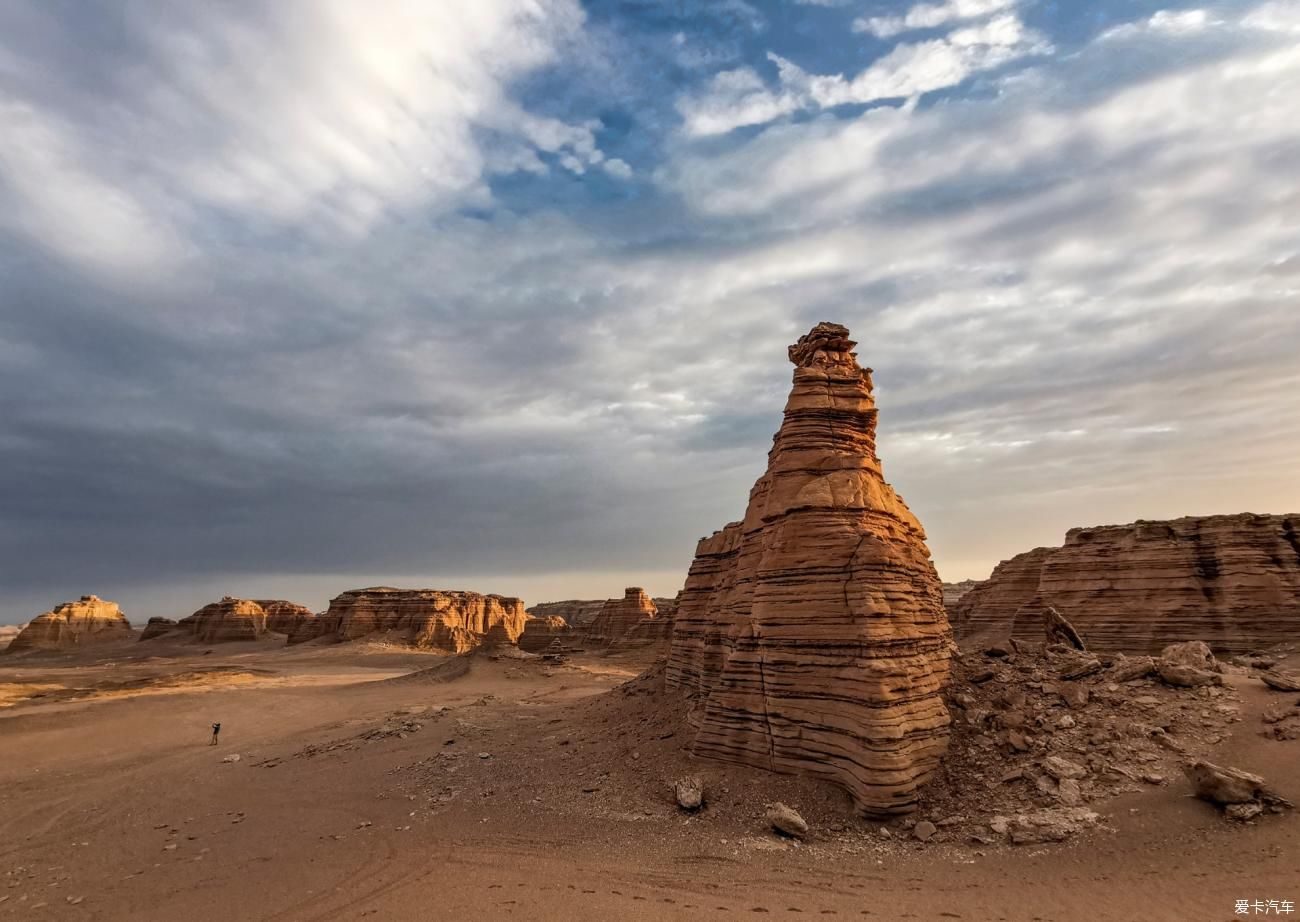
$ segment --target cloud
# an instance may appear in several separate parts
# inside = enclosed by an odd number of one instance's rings
[[[607,591],[595,572],[673,592],[698,537],[737,516],[762,465],[790,383],[784,347],[819,319],[848,323],[876,374],[885,471],[925,523],[945,576],[981,576],[1000,557],[1059,538],[1070,525],[1215,511],[1294,511],[1300,342],[1294,215],[1300,212],[1298,19],[1288,3],[1217,12],[1189,31],[1150,16],[1013,71],[990,72],[979,92],[860,112],[830,102],[864,90],[788,66],[775,91],[828,103],[809,119],[758,118],[756,128],[699,139],[661,128],[654,166],[600,198],[631,167],[605,149],[618,106],[594,91],[587,107],[547,107],[562,92],[528,83],[529,65],[583,39],[561,21],[505,29],[526,47],[504,53],[524,82],[488,77],[435,134],[467,172],[441,192],[368,167],[397,155],[359,130],[360,161],[323,155],[314,131],[279,153],[257,139],[294,137],[195,102],[194,137],[168,138],[185,119],[159,118],[150,82],[122,61],[158,62],[152,30],[132,29],[121,45],[69,47],[38,6],[0,60],[0,86],[19,145],[6,148],[4,227],[0,229],[0,579],[19,619],[88,590],[118,598],[136,616],[187,613],[219,592],[251,586],[318,604],[345,587],[386,579],[506,592],[573,573],[570,596]],[[261,201],[195,191],[194,163],[242,163],[223,130],[260,152],[292,188]],[[318,70],[299,82],[278,60],[273,70],[315,105]],[[526,200],[496,181],[506,171],[530,192]],[[490,31],[502,22],[476,7],[471,21]]]
[[[955,21],[976,19],[1014,8],[1021,0],[948,0],[944,3],[936,4],[923,3],[913,6],[902,16],[864,17],[856,19],[852,26],[853,31],[870,33],[879,38],[888,39],[908,31],[940,27]]]
[[[211,208],[269,231],[286,226],[309,227],[314,233],[362,234],[385,216],[452,209],[486,201],[490,174],[522,170],[543,173],[555,166],[578,174],[605,160],[594,139],[598,121],[572,123],[530,111],[511,96],[514,83],[556,60],[582,34],[583,14],[574,0],[475,3],[472,13],[438,4],[397,1],[377,11],[339,0],[318,3],[202,5],[131,4],[115,28],[128,38],[102,76],[90,71],[102,61],[77,60],[74,33],[96,28],[94,17],[60,25],[53,9],[12,5],[0,18],[33,41],[9,46],[0,61],[0,99],[14,127],[0,143],[0,186],[11,204],[9,224],[82,264],[134,266],[151,259],[166,262],[168,248]],[[65,221],[70,201],[87,202],[96,222]],[[46,76],[54,61],[68,70],[61,78]]]
[[[749,67],[719,73],[702,93],[685,97],[678,103],[686,134],[697,137],[722,134],[744,126],[761,125],[798,111],[913,97],[960,84],[970,76],[1028,56],[1050,53],[1051,45],[1036,31],[1026,28],[1015,15],[1005,15],[976,26],[954,30],[942,38],[913,44],[901,43],[851,79],[841,75],[812,75],[778,54],[767,55],[778,67],[777,89],[769,89],[764,80]]]

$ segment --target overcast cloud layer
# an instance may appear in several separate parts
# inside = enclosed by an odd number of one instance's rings
[[[0,622],[21,620],[86,591],[117,599],[133,617],[186,614],[220,594],[292,597],[317,607],[343,589],[388,581],[554,598],[604,596],[636,583],[662,595],[678,590],[697,538],[739,516],[779,421],[790,374],[784,347],[819,319],[850,325],[876,378],[885,472],[922,520],[944,578],[982,577],[1002,557],[1062,538],[1067,527],[1189,514],[1300,511],[1300,412],[1300,12],[1292,2],[1197,5],[960,0],[912,5],[869,0],[643,5],[550,0],[354,3],[31,2],[0,4]]]

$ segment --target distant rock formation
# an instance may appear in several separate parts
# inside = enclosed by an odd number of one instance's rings
[[[1204,640],[1218,652],[1243,653],[1293,639],[1300,633],[1300,515],[1239,514],[1137,522],[1127,525],[1070,529],[1063,547],[1035,549],[998,564],[990,578],[969,592],[954,606],[952,622],[960,640],[971,645],[1008,636],[1028,640],[1041,640],[1042,611],[1049,606],[1071,621],[1093,650],[1155,653],[1174,640]]]
[[[558,615],[544,618],[528,617],[517,642],[519,647],[526,652],[536,653],[545,652],[557,639],[562,642],[568,639],[573,632],[568,622]]]
[[[943,602],[946,610],[951,617],[954,606],[965,594],[978,585],[980,581],[971,579],[953,583],[945,582],[941,583],[942,588]]]
[[[138,640],[144,642],[179,630],[179,623],[173,619],[155,616],[149,619]]]
[[[209,604],[176,623],[176,632],[186,634],[203,643],[216,643],[261,640],[272,633],[291,635],[316,618],[315,614],[305,607],[285,600],[250,600],[226,596],[221,601]],[[172,633],[165,623],[167,619],[151,619],[141,640]]]
[[[517,643],[527,620],[521,599],[463,591],[407,590],[388,587],[374,587],[345,592],[332,600],[327,612],[307,623],[289,637],[290,644],[322,637],[344,642],[375,634],[395,634],[401,642],[460,654],[485,645]]]
[[[552,617],[560,617],[573,627],[581,627],[587,625],[599,614],[605,603],[604,598],[595,600],[573,600],[539,603],[527,609],[526,612],[529,616],[540,619]]]
[[[658,612],[654,603],[641,587],[628,587],[623,598],[606,600],[598,616],[588,625],[583,642],[593,646],[607,646],[622,640],[632,632],[642,620],[656,620]]]
[[[678,609],[666,674],[669,685],[695,692],[701,705],[694,754],[775,770],[823,777],[846,788],[861,813],[890,816],[915,810],[918,788],[934,773],[947,746],[949,717],[941,695],[948,682],[951,639],[940,586],[919,522],[883,478],[875,450],[876,413],[869,370],[858,366],[847,328],[821,323],[788,350],[795,367],[793,388],[764,473],[752,489],[745,518],[700,541]]]
[[[0,625],[0,650],[6,648],[12,641],[27,625]]]
[[[15,653],[33,650],[54,650],[129,638],[135,633],[116,602],[102,600],[94,595],[85,595],[79,601],[63,603],[35,618],[18,633],[6,648],[6,652]]]

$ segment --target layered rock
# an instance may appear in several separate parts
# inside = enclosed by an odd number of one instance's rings
[[[1019,610],[1035,599],[1044,563],[1055,549],[1048,547],[1040,547],[1015,556],[998,564],[988,580],[980,582],[965,593],[948,609],[953,630],[960,641],[973,647],[985,642],[1006,637],[1010,626]]]
[[[94,595],[85,595],[79,601],[63,603],[33,619],[15,636],[6,649],[14,653],[31,650],[54,650],[129,638],[135,633],[117,603],[100,599]]]
[[[964,595],[979,584],[979,580],[965,580],[955,583],[943,582],[941,586],[944,605],[951,619],[954,606]]]
[[[1204,640],[1216,651],[1234,653],[1260,649],[1296,638],[1300,623],[1300,515],[1237,514],[1072,529],[1061,548],[1040,548],[1000,564],[988,580],[962,598],[954,609],[954,626],[963,642],[975,644],[995,636],[1038,639],[1043,609],[1053,607],[1079,630],[1093,650],[1155,653],[1172,641]]]
[[[239,642],[263,639],[272,633],[292,635],[317,617],[306,607],[283,600],[250,600],[226,596],[221,601],[207,605],[177,623],[176,627],[203,643]],[[164,624],[153,624],[166,619],[152,619],[142,640],[161,634],[166,629]]]
[[[553,617],[560,617],[572,626],[584,626],[594,620],[604,606],[606,599],[595,600],[570,600],[554,602],[539,603],[527,609],[526,613],[532,617],[542,619]]]
[[[595,646],[606,646],[621,641],[631,633],[642,620],[656,620],[658,608],[641,587],[628,587],[623,598],[607,600],[599,613],[588,626],[584,636],[584,643]]]
[[[545,652],[556,640],[565,641],[571,635],[572,629],[567,621],[558,615],[544,618],[528,617],[517,642],[520,649],[534,653]]]
[[[157,616],[149,619],[139,638],[140,641],[146,641],[178,631],[181,627],[176,620]]]
[[[12,641],[23,629],[26,625],[2,625],[0,628],[0,649],[6,648]]]
[[[754,485],[744,519],[700,541],[678,608],[666,673],[668,684],[695,692],[699,698],[695,754],[782,771],[820,776],[846,788],[860,811],[873,816],[914,810],[919,787],[933,774],[946,748],[949,719],[941,694],[948,681],[951,639],[940,586],[918,521],[883,478],[875,450],[876,412],[869,369],[859,367],[845,327],[821,323],[789,349],[795,382],[763,476]]]
[[[386,587],[346,591],[331,601],[328,611],[290,636],[290,644],[325,636],[338,641],[349,641],[380,633],[395,635],[398,640],[420,647],[434,648],[456,653],[463,653],[485,645],[517,643],[527,619],[521,599],[463,591],[409,590]]]

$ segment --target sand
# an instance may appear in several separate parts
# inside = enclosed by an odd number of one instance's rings
[[[1065,844],[1022,848],[927,844],[879,834],[879,825],[847,817],[843,795],[831,788],[683,756],[661,700],[613,690],[648,667],[647,655],[579,656],[566,665],[478,656],[464,663],[383,645],[203,647],[141,644],[67,655],[0,658],[0,686],[10,703],[0,713],[0,918],[131,920],[737,919],[768,915],[930,920],[1229,920],[1239,899],[1300,901],[1300,820],[1293,814],[1238,827],[1190,796],[1185,780],[1102,804],[1103,826]],[[1285,796],[1300,802],[1300,742],[1264,739],[1258,714],[1281,698],[1255,681],[1233,677],[1243,716],[1212,757],[1267,776]],[[777,839],[765,829],[760,816],[770,797],[796,805],[815,826],[806,844]],[[667,786],[684,767],[706,776],[712,803],[701,815],[685,816],[673,804]],[[207,746],[211,722],[224,724],[219,747]]]

